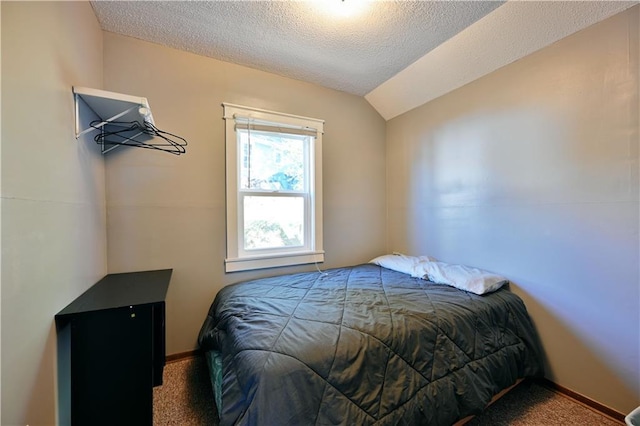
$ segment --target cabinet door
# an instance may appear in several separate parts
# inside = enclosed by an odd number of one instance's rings
[[[73,320],[71,342],[71,421],[73,426],[124,425],[152,425],[152,352],[153,348],[152,335],[152,305],[143,305],[84,313]]]

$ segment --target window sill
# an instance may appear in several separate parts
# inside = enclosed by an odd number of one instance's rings
[[[225,259],[225,272],[234,272],[251,270],[277,267],[297,265],[324,262],[324,251],[306,252],[285,254],[274,256],[260,256],[237,258],[229,258]]]

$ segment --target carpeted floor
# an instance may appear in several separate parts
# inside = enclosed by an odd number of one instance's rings
[[[567,397],[535,383],[523,382],[492,405],[465,425],[470,426],[497,426],[510,425],[533,426],[575,425],[586,426],[618,426],[623,424],[598,413]],[[205,362],[201,356],[167,364],[164,371],[164,382],[162,386],[154,388],[154,426],[169,425],[194,426],[204,425],[217,426],[218,424],[213,394]]]

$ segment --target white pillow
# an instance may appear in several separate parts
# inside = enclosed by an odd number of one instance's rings
[[[383,267],[410,275],[414,277],[422,278],[424,275],[423,270],[419,265],[426,262],[434,261],[435,259],[429,256],[409,256],[398,253],[393,253],[395,254],[383,255],[375,258],[370,261],[369,262]]]
[[[421,274],[421,277],[435,283],[450,285],[451,286],[480,295],[494,291],[508,283],[507,279],[499,275],[486,271],[480,269],[462,265],[450,264],[442,262],[421,262],[416,269],[414,273]]]

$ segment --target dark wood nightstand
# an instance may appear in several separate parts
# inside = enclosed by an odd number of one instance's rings
[[[56,315],[58,354],[59,421],[61,425],[85,426],[112,425],[153,425],[153,386],[161,385],[165,358],[165,299],[172,272],[168,269],[164,270],[110,274],[95,284]]]

